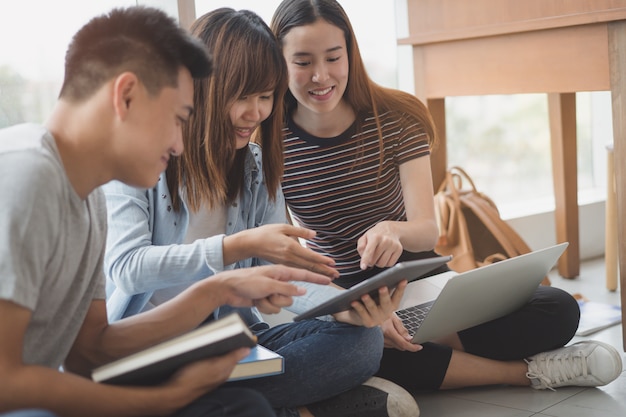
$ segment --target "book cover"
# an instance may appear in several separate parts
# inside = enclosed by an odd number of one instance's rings
[[[581,314],[579,326],[576,335],[579,336],[586,336],[617,324],[621,323],[622,315],[620,306],[580,299],[578,301]]]
[[[275,352],[260,345],[256,345],[251,351],[249,355],[238,363],[229,377],[228,381],[233,381],[245,379],[254,378],[279,374],[284,372],[284,360],[282,356]]]
[[[92,379],[96,382],[125,385],[154,385],[165,380],[181,367],[192,362],[213,356],[221,355],[241,347],[252,347],[256,345],[256,338],[238,314],[234,313],[223,318],[213,321],[187,333],[94,369],[92,373]]]

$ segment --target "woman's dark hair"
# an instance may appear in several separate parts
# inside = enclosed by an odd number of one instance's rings
[[[271,199],[275,199],[283,171],[283,148],[282,139],[283,103],[282,99],[287,89],[287,69],[280,47],[268,26],[257,14],[246,10],[236,11],[230,8],[220,8],[198,18],[191,27],[191,32],[205,44],[213,57],[215,69],[210,78],[194,81],[194,113],[183,130],[183,139],[186,152],[167,169],[168,183],[175,208],[180,208],[179,187],[184,190],[186,200],[192,210],[197,210],[204,201],[209,207],[230,202],[237,196],[243,185],[244,165],[248,147],[236,151],[234,127],[230,119],[229,110],[236,100],[249,95],[269,91],[274,91],[273,109],[269,117],[263,121],[252,139],[263,148],[263,176]]]

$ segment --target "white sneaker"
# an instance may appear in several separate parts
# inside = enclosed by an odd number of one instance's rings
[[[332,398],[308,405],[308,410],[316,417],[418,417],[420,413],[418,406],[413,396],[403,388],[393,382],[377,377],[372,377],[361,385]]]
[[[583,341],[556,350],[540,353],[527,359],[528,371],[526,375],[531,381],[531,386],[536,389],[551,389],[563,386],[600,386],[608,384],[617,378],[622,373],[622,362],[620,353],[613,347],[605,343],[594,341]]]

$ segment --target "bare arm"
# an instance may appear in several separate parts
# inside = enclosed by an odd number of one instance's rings
[[[304,270],[277,265],[225,271],[196,283],[174,298],[152,310],[108,324],[106,318],[105,302],[102,300],[94,301],[66,363],[67,368],[79,374],[86,374],[93,367],[137,351],[193,329],[208,317],[216,307],[225,304],[238,307],[257,306],[262,312],[275,313],[283,307],[292,303],[292,297],[303,295],[305,290],[287,281],[304,281],[326,284],[330,282],[329,278]]]
[[[31,311],[8,301],[0,301],[0,413],[21,408],[43,408],[64,416],[76,417],[169,415],[200,396],[211,391],[225,381],[237,362],[248,353],[248,349],[241,349],[222,356],[196,362],[179,370],[167,383],[154,387],[121,387],[95,383],[76,374],[87,375],[93,367],[189,330],[198,325],[217,305],[228,304],[237,306],[256,305],[261,309],[276,309],[291,302],[293,296],[304,293],[300,288],[286,281],[305,280],[322,284],[330,282],[328,278],[307,271],[281,266],[269,266],[225,272],[200,282],[169,302],[152,311],[134,316],[111,325],[107,325],[105,301],[101,300],[93,301],[65,364],[66,372],[62,373],[55,369],[24,364],[22,360],[23,340],[31,315]]]
[[[405,207],[407,215],[407,222],[387,221],[380,222],[367,231],[358,241],[357,248],[361,256],[361,268],[365,269],[372,266],[387,267],[394,265],[404,249],[413,252],[432,250],[435,246],[438,235],[438,229],[435,216],[430,160],[428,156],[422,156],[402,164],[399,169]]]
[[[236,352],[222,357],[200,362],[185,368],[167,385],[148,388],[127,388],[95,383],[76,375],[41,366],[23,364],[22,359],[22,348],[24,335],[32,313],[27,309],[11,302],[0,300],[0,348],[0,413],[21,408],[43,408],[63,416],[76,417],[168,415],[204,393],[213,389],[226,379],[236,362],[245,352]],[[194,378],[188,376],[193,372]]]

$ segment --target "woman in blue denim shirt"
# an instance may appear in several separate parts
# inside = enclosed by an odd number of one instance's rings
[[[194,113],[183,129],[183,140],[186,150],[181,157],[171,161],[155,188],[147,190],[112,182],[105,186],[109,223],[105,268],[107,276],[107,310],[111,321],[147,310],[168,300],[193,283],[223,270],[272,263],[280,263],[313,270],[336,278],[333,260],[304,248],[296,238],[312,238],[314,231],[286,224],[285,202],[279,185],[283,167],[281,130],[283,113],[281,98],[286,89],[287,72],[282,54],[268,26],[255,13],[222,8],[200,17],[193,25],[192,32],[206,43],[215,61],[215,71],[209,79],[194,85]],[[371,408],[375,415],[415,415],[417,408],[411,395],[384,380],[367,381],[370,386],[358,386],[376,372],[383,348],[382,334],[378,326],[396,308],[403,291],[403,284],[392,295],[384,288],[378,305],[368,296],[353,309],[324,319],[282,324],[271,328],[264,322],[256,309],[236,309],[258,336],[259,343],[281,354],[285,359],[285,373],[269,378],[235,383],[254,388],[264,394],[280,415],[330,415],[329,407],[354,408],[357,413]],[[334,287],[300,284],[308,289],[307,297],[297,297],[289,310],[299,313],[340,291]],[[223,305],[212,316],[218,317],[234,309]],[[385,401],[369,401],[363,394],[372,395],[371,389]],[[353,355],[358,346],[369,346],[365,354]],[[387,411],[398,405],[407,407],[405,411]]]

